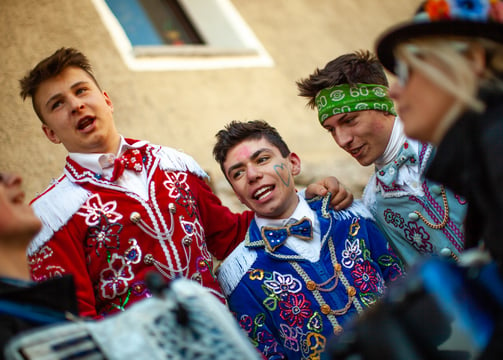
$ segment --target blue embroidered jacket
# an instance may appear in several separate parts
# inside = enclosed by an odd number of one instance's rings
[[[328,209],[328,199],[310,201],[309,205],[318,216],[321,238],[321,252],[318,262],[311,262],[284,245],[279,247],[273,252],[266,248],[259,229],[253,220],[244,242],[222,263],[218,275],[219,281],[228,299],[229,307],[255,346],[269,359],[319,359],[327,341],[334,334],[339,334],[348,321],[376,301],[385,291],[385,283],[397,279],[403,274],[401,264],[376,226],[369,212],[357,201],[349,209],[336,212]]]

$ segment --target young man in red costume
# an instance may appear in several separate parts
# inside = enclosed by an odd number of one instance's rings
[[[76,49],[62,48],[42,61],[21,80],[21,97],[32,97],[33,108],[42,122],[42,131],[51,142],[64,145],[68,152],[64,174],[31,203],[44,226],[27,250],[32,278],[38,281],[67,274],[74,275],[80,315],[98,318],[124,309],[133,303],[151,295],[144,281],[146,273],[156,270],[169,280],[181,276],[199,282],[224,300],[213,272],[212,254],[218,259],[224,259],[243,239],[253,215],[249,212],[235,214],[222,204],[205,182],[207,175],[192,157],[171,148],[125,138],[118,133],[114,122],[112,101],[106,92],[102,91],[93,75],[87,58]],[[352,197],[342,188],[332,203],[350,204]],[[313,195],[323,195],[326,191],[321,181],[308,192]],[[332,193],[337,193],[338,183],[333,179],[324,182]]]

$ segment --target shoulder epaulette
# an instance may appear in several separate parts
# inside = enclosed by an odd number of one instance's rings
[[[73,183],[64,175],[58,179],[46,190],[32,201],[31,205],[35,213],[40,219],[43,225],[41,230],[32,241],[28,247],[27,251],[28,255],[32,255],[50,239],[54,233],[67,223],[69,219],[73,216],[84,203],[91,194],[91,193],[80,186]]]
[[[187,171],[192,173],[202,178],[209,178],[208,174],[203,170],[193,157],[180,151],[174,149],[169,147],[159,146],[156,155],[160,158],[159,167],[161,170],[182,171]]]
[[[226,297],[230,295],[238,285],[242,278],[253,264],[258,256],[256,250],[248,249],[245,245],[243,241],[239,246],[236,247],[233,251],[222,263],[218,270],[218,281]]]

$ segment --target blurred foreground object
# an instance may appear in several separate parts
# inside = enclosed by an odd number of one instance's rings
[[[477,249],[463,254],[459,264],[440,258],[431,258],[419,264],[410,271],[406,280],[397,286],[390,287],[387,296],[351,325],[342,336],[328,344],[327,353],[331,359],[371,360],[376,359],[398,360],[437,359],[475,360],[501,359],[503,352],[503,282],[494,262],[490,261],[486,255]]]
[[[260,355],[252,346],[226,307],[216,298],[205,289],[195,282],[181,278],[173,281],[167,285],[154,274],[151,278],[150,287],[155,296],[139,302],[124,312],[118,313],[100,321],[83,321],[70,322],[37,329],[18,336],[12,340],[6,349],[6,359],[13,360],[44,359],[122,359],[196,359],[200,360],[219,359],[260,359]]]

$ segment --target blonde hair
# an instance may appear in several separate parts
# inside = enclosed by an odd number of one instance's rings
[[[498,87],[503,89],[503,81],[501,77],[503,70],[503,46],[497,43],[483,39],[435,38],[425,38],[408,41],[397,46],[395,56],[405,60],[407,64],[415,70],[419,71],[431,81],[445,91],[453,95],[456,100],[452,106],[440,121],[434,136],[435,140],[439,140],[456,119],[467,108],[477,112],[483,112],[485,108],[485,103],[477,97],[480,88]],[[473,64],[467,55],[472,47],[481,47],[485,49],[486,63],[482,73],[477,73],[473,68]],[[433,58],[434,63],[430,62]]]

